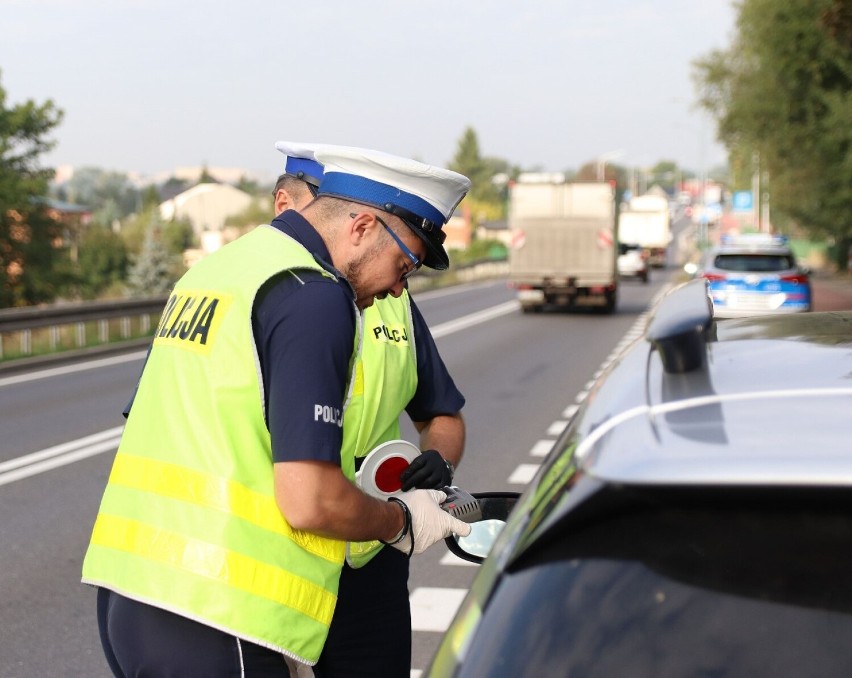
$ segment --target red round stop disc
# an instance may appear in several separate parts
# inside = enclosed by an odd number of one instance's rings
[[[360,469],[356,474],[356,482],[363,491],[375,497],[385,499],[401,492],[402,483],[399,476],[420,453],[420,450],[410,442],[403,440],[393,440],[379,445],[365,457]]]
[[[392,493],[401,489],[402,483],[400,476],[403,471],[408,467],[409,463],[407,459],[397,456],[393,456],[385,459],[379,464],[374,474],[376,487],[381,491],[385,493]]]

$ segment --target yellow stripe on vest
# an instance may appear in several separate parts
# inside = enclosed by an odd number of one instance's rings
[[[330,624],[336,600],[336,596],[309,581],[291,573],[285,573],[273,566],[213,544],[190,538],[132,520],[101,513],[96,520],[91,542],[102,547],[120,550],[194,574],[275,602],[297,610],[301,613],[327,626]]]
[[[339,563],[343,560],[344,542],[325,538],[306,532],[293,529],[282,516],[274,499],[254,491],[237,482],[192,470],[182,466],[123,453],[117,453],[110,478],[110,483],[185,501],[195,505],[220,511],[243,519],[261,528],[287,537],[309,552],[333,563]]]

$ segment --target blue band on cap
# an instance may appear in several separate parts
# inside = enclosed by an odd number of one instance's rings
[[[439,227],[445,223],[445,217],[440,211],[428,202],[417,196],[386,184],[359,176],[337,172],[330,172],[325,175],[319,190],[319,195],[325,194],[338,197],[347,198],[383,209],[385,204],[389,203],[403,208],[422,218],[429,220]]]
[[[300,172],[309,178],[313,179],[318,183],[323,177],[323,166],[319,163],[313,160],[303,158],[287,156],[285,167],[285,173],[298,177]]]

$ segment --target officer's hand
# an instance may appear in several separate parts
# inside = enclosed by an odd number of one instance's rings
[[[405,492],[390,498],[406,505],[410,518],[410,529],[399,542],[390,545],[409,555],[420,554],[433,544],[453,534],[464,536],[470,535],[470,525],[450,515],[439,506],[446,498],[446,494],[442,491],[430,489]]]
[[[451,468],[444,458],[435,450],[431,449],[423,452],[415,458],[405,470],[401,473],[400,478],[402,482],[402,490],[407,491],[415,488],[422,489],[439,489],[452,484],[453,476]]]

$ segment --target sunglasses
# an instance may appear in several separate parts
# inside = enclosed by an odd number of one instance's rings
[[[400,280],[405,281],[422,267],[423,262],[409,249],[399,237],[388,225],[382,218],[377,215],[373,215],[378,222],[385,228],[397,244],[400,249],[412,263],[412,267],[402,274]],[[357,218],[357,213],[351,213],[349,218]]]

